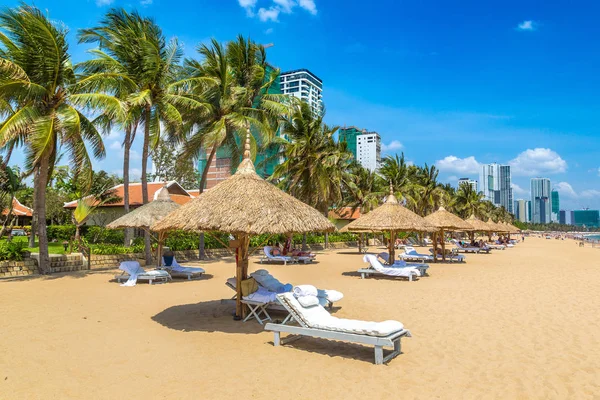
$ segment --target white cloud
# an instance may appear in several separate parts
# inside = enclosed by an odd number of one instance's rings
[[[600,190],[590,189],[591,190],[586,190],[582,191],[580,195],[581,195],[582,198],[590,199],[591,198],[600,198]]]
[[[403,148],[403,146],[401,142],[397,140],[393,140],[388,144],[386,145],[384,142],[381,146],[381,148],[382,152],[386,152],[399,150],[399,149]]]
[[[462,159],[452,155],[450,155],[441,160],[436,161],[435,164],[440,171],[447,172],[451,172],[463,174],[474,174],[479,172],[480,163],[472,156]]]
[[[548,148],[537,148],[533,149],[528,149],[520,154],[514,159],[508,162],[511,167],[511,172],[516,175],[531,176],[546,174],[554,174],[566,172],[567,166],[567,162],[563,159],[554,151]]]
[[[600,166],[598,169],[598,176],[600,176]]]
[[[520,31],[532,31],[536,30],[537,26],[537,25],[534,21],[530,20],[526,20],[518,24],[518,25],[516,29]]]
[[[269,28],[267,29],[263,32],[267,35],[271,34],[271,32],[272,34],[274,30],[273,28]]]
[[[137,168],[130,168],[129,173],[129,179],[132,180],[140,180],[141,178],[141,169]]]
[[[515,195],[518,195],[522,197],[526,195],[529,195],[529,192],[522,188],[518,185],[515,183],[511,183],[511,186]]]
[[[560,196],[563,196],[569,198],[577,198],[577,194],[570,184],[566,182],[560,182],[556,184],[555,184],[553,188],[557,191],[559,192]]]
[[[280,14],[293,14],[294,9],[298,7],[313,15],[317,14],[316,4],[314,0],[272,0],[272,5],[268,7],[260,7],[256,13],[254,12],[258,2],[257,0],[238,0],[238,4],[245,9],[248,17],[253,17],[257,16],[261,21],[265,22],[269,21],[278,22]],[[114,1],[112,0],[97,0],[100,1]],[[144,1],[152,1],[150,0],[141,0]]]
[[[115,0],[96,0],[96,5],[99,7],[111,5],[114,1]]]
[[[122,146],[120,142],[116,141],[114,141],[110,144],[109,149],[114,150],[121,150]]]
[[[140,3],[143,6],[147,6],[152,4],[153,2],[153,0],[141,0]]]
[[[311,13],[312,15],[316,15],[317,13],[316,5],[314,1],[315,0],[299,0],[299,3],[300,7]]]
[[[261,7],[258,11],[258,16],[261,21],[265,22],[270,20],[274,22],[278,22],[278,17],[280,12],[280,8],[272,7],[268,9],[262,8]]]
[[[281,12],[287,13],[291,13],[293,7],[297,4],[292,0],[273,0],[274,3],[278,5]]]
[[[131,149],[130,152],[130,159],[133,160],[141,160],[142,158],[142,157],[138,151]]]

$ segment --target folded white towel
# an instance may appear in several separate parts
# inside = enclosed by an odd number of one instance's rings
[[[320,304],[319,299],[315,296],[301,296],[297,298],[299,303],[304,307],[307,308],[316,306]]]
[[[293,292],[295,297],[309,296],[313,296],[317,297],[318,296],[318,292],[317,288],[311,285],[299,285],[295,287],[294,286]]]

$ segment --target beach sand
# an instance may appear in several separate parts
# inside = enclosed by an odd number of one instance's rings
[[[372,347],[307,338],[276,349],[272,344],[273,336],[255,322],[242,323],[231,320],[232,307],[219,302],[234,295],[223,283],[235,273],[232,259],[205,263],[206,275],[202,280],[151,286],[144,283],[130,289],[109,281],[116,271],[61,274],[26,279],[0,280],[0,399],[200,399],[326,398],[397,399],[466,398],[489,399],[578,399],[600,397],[600,250],[578,247],[576,242],[529,238],[514,248],[485,255],[468,255],[466,264],[432,264],[431,275],[414,282],[383,279],[362,279],[351,273],[364,265],[360,256],[352,250],[322,252],[317,264],[288,266],[251,264],[249,269],[267,268],[282,281],[340,290],[345,295],[335,316],[371,320],[395,319],[404,323],[414,336],[403,340],[403,353],[386,365],[374,366]]]

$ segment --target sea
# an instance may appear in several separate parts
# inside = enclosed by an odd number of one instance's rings
[[[585,235],[586,238],[590,240],[600,240],[600,234],[595,234],[591,235]]]

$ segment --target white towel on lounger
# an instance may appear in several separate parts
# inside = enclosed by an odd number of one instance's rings
[[[294,287],[293,292],[295,297],[310,296],[318,297],[318,293],[317,288],[311,285],[299,285]]]

